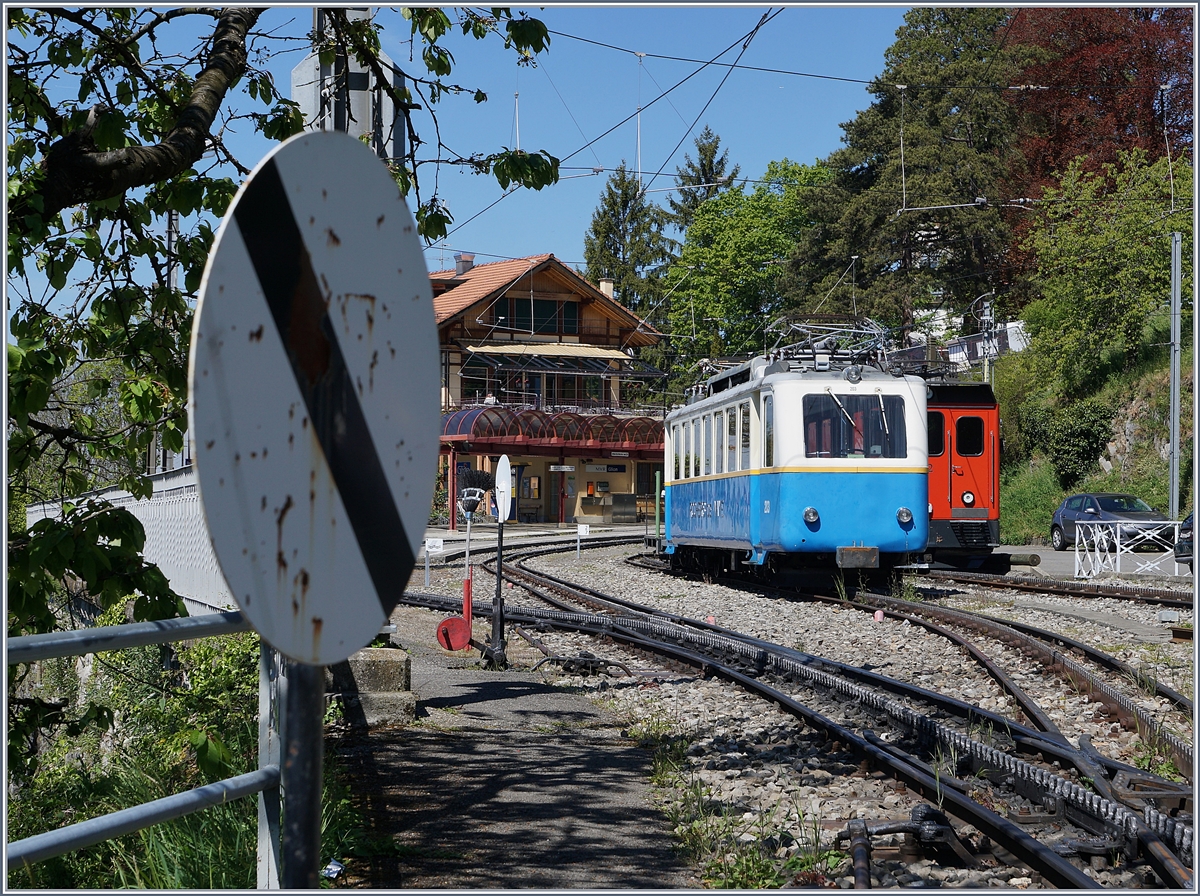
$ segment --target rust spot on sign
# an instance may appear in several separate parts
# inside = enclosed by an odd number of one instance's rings
[[[323,619],[319,617],[312,617],[313,635],[313,657],[319,656],[319,647],[323,626]]]
[[[336,247],[341,245],[341,240],[331,228],[327,228],[327,246],[331,246]]]
[[[249,340],[253,342],[261,341],[263,335],[264,329],[263,325],[260,324],[256,329],[250,332],[249,336]]]
[[[377,219],[377,228],[381,227],[385,219],[385,215],[381,215]]]
[[[310,389],[327,373],[330,364],[332,348],[322,326],[328,303],[321,296],[308,252],[303,250],[300,261],[301,273],[291,298],[290,319],[287,336],[287,349]]]

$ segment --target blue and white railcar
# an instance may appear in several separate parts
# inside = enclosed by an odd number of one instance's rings
[[[716,571],[749,565],[888,568],[925,549],[929,531],[926,386],[923,380],[852,363],[839,370],[816,359],[758,357],[709,379],[689,403],[666,417],[666,522],[664,549],[680,565]]]

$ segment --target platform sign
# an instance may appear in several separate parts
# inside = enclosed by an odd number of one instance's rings
[[[510,461],[507,455],[502,455],[497,465],[495,476],[495,497],[497,508],[498,521],[503,521],[507,519],[511,510],[511,496],[512,490]]]
[[[385,166],[361,142],[338,132],[310,132],[291,138],[268,154],[242,186],[221,225],[204,276],[193,332],[189,375],[191,428],[198,487],[216,557],[241,610],[266,641],[299,663],[328,664],[343,660],[375,638],[403,591],[421,545],[434,485],[439,431],[438,352],[430,286],[413,218]]]

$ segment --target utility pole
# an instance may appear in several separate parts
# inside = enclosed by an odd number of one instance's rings
[[[1179,520],[1179,502],[1180,486],[1179,479],[1181,402],[1180,398],[1181,356],[1181,233],[1175,231],[1171,236],[1171,355],[1170,384],[1169,503],[1169,519]]]

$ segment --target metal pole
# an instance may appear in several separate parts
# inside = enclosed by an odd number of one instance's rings
[[[282,860],[282,888],[287,889],[317,889],[319,884],[320,843],[321,839],[324,694],[324,675],[322,666],[289,661],[287,667],[288,684],[287,691],[282,785],[284,793]]]
[[[1179,480],[1180,431],[1181,404],[1180,400],[1181,330],[1181,233],[1175,231],[1171,236],[1171,359],[1170,382],[1170,410],[1169,519],[1176,520],[1180,519],[1179,508],[1180,485]]]
[[[280,788],[276,786],[260,792],[258,802],[257,890],[276,890],[280,888],[279,871],[280,851]],[[280,766],[280,748],[278,724],[277,711],[278,704],[274,686],[278,679],[276,661],[272,648],[260,638],[259,704],[259,769],[271,765]]]
[[[502,668],[506,663],[503,636],[503,599],[502,595],[503,579],[502,567],[503,563],[502,549],[503,545],[503,520],[499,520],[497,539],[496,570],[496,587],[493,605],[491,642],[492,654],[492,659],[497,668]]]

